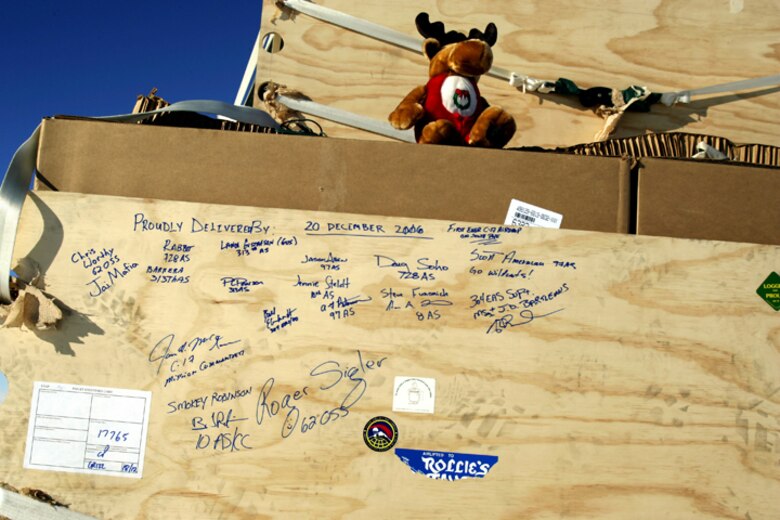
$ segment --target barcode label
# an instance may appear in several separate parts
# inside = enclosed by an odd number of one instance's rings
[[[553,228],[557,229],[561,226],[563,215],[514,199],[512,199],[505,221],[506,225]]]

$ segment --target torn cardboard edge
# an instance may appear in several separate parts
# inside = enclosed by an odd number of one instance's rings
[[[620,157],[628,156],[638,159],[646,158],[689,159],[694,160],[695,156],[701,152],[702,144],[712,148],[724,154],[729,163],[766,167],[780,168],[780,147],[760,144],[737,144],[723,137],[680,132],[656,133],[556,148],[549,151],[591,156]]]
[[[14,300],[9,304],[0,306],[0,328],[25,328],[31,330],[47,330],[55,327],[63,318],[62,309],[58,306],[54,297],[48,295],[42,290],[44,287],[43,278],[37,265],[24,258],[14,270],[15,273],[20,273],[14,281],[13,286],[16,293]]]

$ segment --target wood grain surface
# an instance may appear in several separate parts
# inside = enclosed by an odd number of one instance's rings
[[[9,394],[0,407],[0,481],[17,488],[39,488],[77,511],[101,518],[461,518],[777,518],[780,489],[780,317],[755,291],[780,262],[779,247],[568,231],[488,227],[472,224],[48,193],[29,195],[14,254],[33,260],[44,270],[46,290],[67,313],[56,331],[0,329],[0,368],[9,378]],[[152,402],[142,479],[23,469],[34,381],[151,391]],[[498,463],[482,478],[445,482],[416,474],[391,451],[376,453],[363,444],[363,426],[374,416],[389,416],[398,425],[398,448],[498,456]],[[436,390],[434,414],[393,412],[392,403],[395,376],[435,378]],[[83,266],[105,249],[125,275]],[[181,268],[187,283],[163,283],[151,273],[159,266]],[[192,246],[185,259],[168,257],[174,244]],[[167,232],[143,228],[164,221],[182,230]],[[179,409],[179,404],[204,396],[202,408]],[[212,413],[244,420],[214,425]],[[213,397],[239,389],[246,394],[230,401]]]
[[[571,79],[583,88],[602,86],[623,89],[631,85],[646,86],[655,92],[676,91],[777,74],[780,70],[780,45],[777,41],[779,14],[777,1],[767,0],[641,0],[614,2],[560,0],[515,2],[504,0],[474,2],[465,0],[401,2],[323,0],[317,3],[418,37],[413,21],[418,12],[426,11],[449,28],[467,32],[472,26],[482,29],[492,20],[498,28],[494,65],[524,75],[554,81],[560,77]],[[411,88],[427,82],[427,60],[422,56],[301,15],[276,19],[275,2],[264,0],[261,32],[276,31],[286,42],[281,52],[273,55],[260,51],[256,84],[271,80],[303,92],[318,102],[384,120]],[[770,87],[747,92],[718,94],[695,98],[690,104],[671,107],[655,104],[649,113],[627,113],[613,137],[622,137],[650,132],[685,131],[721,136],[742,143],[780,144],[777,122],[780,111],[780,88]],[[515,116],[519,129],[509,146],[565,146],[592,141],[604,122],[574,99],[556,96],[525,94],[499,79],[484,77],[479,86],[489,103],[502,106]],[[330,136],[376,139],[374,135],[326,122],[325,129]]]

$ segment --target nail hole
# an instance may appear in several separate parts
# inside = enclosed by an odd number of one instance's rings
[[[278,53],[283,49],[284,45],[284,41],[282,37],[278,33],[274,32],[269,32],[262,37],[261,43],[262,49],[271,54]]]

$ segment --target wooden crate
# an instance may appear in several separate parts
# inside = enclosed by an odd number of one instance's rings
[[[443,20],[448,28],[467,32],[472,26],[482,29],[492,20],[498,28],[494,65],[522,75],[553,81],[561,77],[573,80],[582,88],[600,86],[621,89],[640,84],[659,94],[778,74],[777,3],[772,1],[721,0],[717,2],[673,0],[611,2],[562,0],[514,2],[506,0],[476,2],[467,0],[400,2],[322,0],[319,4],[418,37],[413,20],[421,10],[430,13],[433,20]],[[278,18],[274,1],[264,1],[261,32],[275,31],[284,38],[284,49],[275,55],[260,50],[256,83],[272,80],[303,92],[318,102],[383,120],[412,88],[427,82],[427,61],[424,56],[300,15],[290,19]],[[670,108],[656,103],[649,113],[627,113],[614,137],[678,130],[722,136],[741,143],[780,144],[777,122],[780,111],[780,96],[775,86],[746,92],[709,95]],[[501,80],[485,76],[479,84],[483,94],[491,104],[501,105],[515,116],[519,129],[509,146],[568,146],[592,141],[604,122],[573,98],[525,94]],[[332,124],[323,124],[328,135],[377,139],[372,134]]]
[[[755,292],[780,262],[779,247],[571,231],[507,228],[450,222],[50,193],[30,194],[23,213],[15,255],[35,261],[44,271],[46,290],[67,312],[56,330],[0,329],[0,368],[9,378],[8,398],[0,405],[0,482],[42,490],[77,511],[102,518],[387,518],[453,517],[476,518],[777,518],[780,489],[780,338],[777,312]],[[26,437],[31,416],[31,395],[36,381],[152,392],[142,478],[24,469]],[[363,443],[364,426],[377,415],[393,419],[399,432],[396,448],[498,457],[495,465],[482,477],[447,482],[412,472],[393,451],[374,452]],[[394,381],[399,376],[436,379],[434,413],[393,411]],[[88,464],[102,444],[86,448]],[[102,440],[112,450],[122,443]]]

